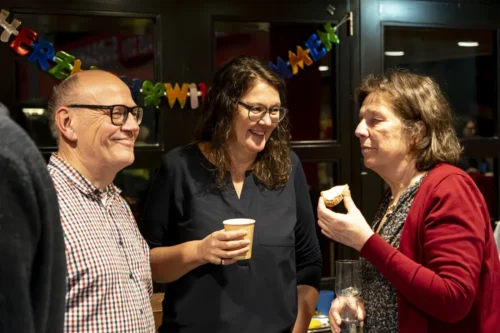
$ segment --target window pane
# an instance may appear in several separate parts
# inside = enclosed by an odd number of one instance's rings
[[[289,115],[292,126],[292,140],[337,140],[338,137],[336,127],[331,125],[337,117],[336,102],[336,53],[335,46],[323,58],[302,69],[291,78],[287,80],[287,105],[290,111]],[[324,30],[321,24],[286,23],[252,22],[225,22],[219,21],[215,23],[216,45],[216,68],[220,67],[223,63],[236,56],[242,55],[255,56],[266,64],[270,61],[276,64],[278,56],[288,62],[288,50],[297,54],[297,46],[307,49],[304,45],[309,36],[319,30]]]
[[[134,78],[154,81],[154,37],[153,32],[155,23],[153,19],[96,16],[54,15],[13,13],[14,17],[22,22],[22,26],[35,31],[39,38],[44,38],[53,44],[56,51],[62,50],[81,60],[81,70],[87,70],[92,66],[115,73],[120,76],[126,76],[129,85]],[[18,114],[13,115],[30,134],[40,147],[54,147],[55,143],[50,133],[46,111],[47,101],[52,91],[53,86],[60,81],[46,72],[42,71],[37,63],[28,62],[27,56],[22,57],[15,54],[17,96],[19,103],[19,110],[14,110]],[[146,144],[156,143],[156,113],[153,108],[146,108],[141,126],[140,143]],[[143,104],[142,96],[138,95],[136,99],[136,104]]]
[[[331,240],[322,234],[320,229],[317,224],[317,211],[316,209],[321,191],[330,189],[333,186],[339,184],[339,161],[327,162],[313,163],[307,162],[303,163],[304,170],[309,187],[309,191],[314,213],[317,233],[323,260],[323,277],[329,277],[334,276],[334,261],[335,259],[334,244]]]
[[[464,138],[475,136],[487,137],[494,136],[496,131],[495,124],[496,112],[495,108],[496,64],[494,55],[496,32],[487,30],[468,30],[435,28],[391,27],[384,28],[385,68],[405,68],[415,73],[428,75],[436,79],[449,100],[458,119],[457,128],[457,133]]]

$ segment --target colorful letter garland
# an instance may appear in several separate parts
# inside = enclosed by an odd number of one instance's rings
[[[347,21],[344,18],[338,25],[332,27],[330,23],[324,25],[325,32],[317,30],[317,34],[313,34],[306,40],[305,45],[306,49],[304,50],[301,46],[297,46],[297,54],[291,51],[288,51],[288,55],[289,61],[287,62],[280,57],[277,58],[277,63],[269,62],[269,68],[287,80],[299,72],[299,66],[302,70],[305,65],[310,66],[315,61],[317,61],[325,56],[332,48],[332,43],[339,44],[340,41],[336,33],[339,26]]]
[[[64,51],[59,51],[55,52],[55,48],[51,42],[38,36],[36,32],[25,27],[18,29],[22,22],[13,18],[12,23],[8,23],[9,11],[2,9],[0,13],[0,25],[4,30],[0,37],[1,42],[6,43],[14,36],[13,40],[9,45],[11,49],[21,56],[28,56],[28,61],[37,63],[43,71],[45,71],[57,79],[62,80],[73,74],[81,71],[82,62],[74,56]],[[193,83],[191,84],[182,83],[182,88],[176,83],[173,88],[171,83],[159,83],[153,84],[151,81],[134,78],[130,83],[125,76],[119,76],[130,88],[134,100],[142,93],[144,97],[144,105],[154,105],[157,109],[162,102],[162,98],[166,96],[168,100],[170,108],[173,108],[177,100],[183,110],[189,95],[192,110],[200,106],[198,99],[201,95],[203,101],[206,91],[206,85],[202,82],[198,84]],[[90,70],[98,68],[94,66],[90,66]]]
[[[73,74],[81,71],[81,60],[63,51],[55,51],[53,44],[48,40],[38,37],[36,31],[23,27],[19,28],[21,21],[14,19],[8,24],[9,11],[2,9],[0,13],[0,25],[4,30],[0,37],[1,43],[7,43],[14,36],[9,45],[11,49],[21,56],[28,56],[28,61],[38,63],[41,69],[56,78],[62,80]],[[129,83],[126,76],[119,76],[129,87],[135,100],[142,92],[145,105],[154,105],[157,109],[166,95],[170,108],[173,108],[177,100],[183,110],[189,95],[191,108],[195,109],[199,107],[198,97],[201,96],[203,102],[206,92],[207,86],[202,82],[197,85],[193,83],[183,83],[180,87],[176,82],[173,88],[171,83],[154,83],[135,78]],[[288,50],[288,62],[279,57],[276,64],[269,62],[269,68],[287,80],[299,72],[299,68],[304,69],[304,65],[309,66],[323,57],[332,49],[332,43],[339,44],[339,39],[336,33],[338,27],[345,22],[344,18],[338,25],[333,27],[329,24],[324,25],[325,32],[317,31],[317,34],[312,34],[304,43],[306,50],[297,45],[296,53]],[[90,66],[90,70],[98,68],[94,66]]]

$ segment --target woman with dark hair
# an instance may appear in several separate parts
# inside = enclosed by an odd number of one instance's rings
[[[335,213],[326,208],[321,197],[318,206],[318,223],[325,235],[359,251],[362,258],[362,294],[366,311],[365,331],[381,333],[386,332],[477,332],[488,333],[498,332],[500,325],[500,266],[487,207],[483,197],[473,181],[466,173],[455,166],[462,150],[454,129],[452,112],[437,83],[432,78],[399,71],[395,71],[384,75],[367,77],[358,89],[357,98],[360,108],[358,125],[355,132],[360,141],[365,166],[374,171],[386,181],[389,187],[381,201],[371,227],[348,195],[343,199],[348,214]],[[332,304],[330,312],[330,323],[334,331],[339,332],[340,308],[345,304],[354,304],[339,296]],[[363,306],[359,304],[358,318],[363,319]]]
[[[216,332],[220,333],[247,332],[306,332],[316,304],[321,274],[321,255],[315,230],[314,216],[303,169],[297,156],[290,150],[287,111],[284,107],[284,83],[278,76],[256,60],[246,57],[238,57],[223,65],[217,72],[204,102],[194,144],[172,150],[163,159],[161,169],[149,195],[140,229],[151,248],[151,263],[153,279],[157,282],[168,283],[163,304],[163,322],[159,332]],[[241,239],[245,232],[221,230],[223,220],[238,217],[256,219],[250,260],[236,261],[235,257],[249,252],[249,242]]]

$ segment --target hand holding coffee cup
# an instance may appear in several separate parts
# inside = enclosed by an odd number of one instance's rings
[[[248,233],[240,239],[244,240],[248,240],[249,242],[248,246],[249,250],[247,252],[236,257],[233,259],[240,260],[250,259],[252,254],[252,247],[254,230],[255,220],[251,219],[241,218],[237,218],[233,219],[229,219],[224,221],[223,220],[224,228],[227,232],[236,231],[240,231],[244,230]]]
[[[250,243],[249,239],[244,239],[248,233],[247,230],[241,230],[231,231],[219,230],[207,236],[197,244],[197,249],[198,255],[204,263],[211,263],[217,265],[228,265],[236,262],[238,257],[246,254],[251,248],[249,247]]]

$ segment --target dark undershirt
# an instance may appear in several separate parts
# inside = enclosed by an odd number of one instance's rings
[[[364,326],[365,332],[390,333],[398,331],[398,315],[397,292],[381,273],[365,259],[361,257],[362,267],[362,291],[366,312],[366,317]],[[425,176],[406,190],[401,196],[392,213],[387,212],[391,195],[390,190],[382,201],[377,211],[372,227],[373,230],[377,230],[385,215],[386,219],[379,232],[380,236],[395,248],[399,247],[401,236],[405,221],[414,199],[417,191]]]

